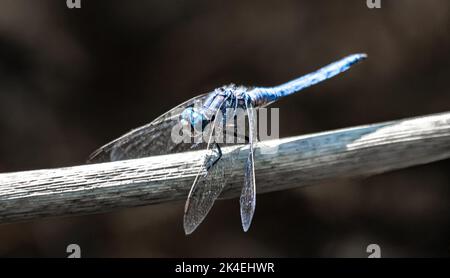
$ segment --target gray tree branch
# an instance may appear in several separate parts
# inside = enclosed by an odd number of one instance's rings
[[[450,157],[450,112],[439,114],[350,128],[327,132],[257,143],[255,158],[257,192],[261,193],[281,190],[319,183],[325,181],[373,175],[384,172],[445,159]],[[6,223],[47,217],[99,213],[124,208],[185,199],[196,174],[200,168],[201,152],[188,152],[183,153],[107,163],[86,165],[71,167],[0,174],[0,223]],[[235,148],[240,148],[239,158],[234,165],[229,183],[222,194],[222,198],[232,198],[239,195],[243,182],[243,162],[248,151],[248,146],[224,148],[224,159]]]

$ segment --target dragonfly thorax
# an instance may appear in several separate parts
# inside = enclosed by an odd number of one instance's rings
[[[251,100],[247,93],[247,88],[242,86],[238,86],[231,84],[216,89],[210,93],[201,106],[197,106],[187,107],[181,114],[181,118],[180,120],[183,127],[188,129],[193,128],[199,130],[204,128],[207,124],[215,119],[218,113],[222,113],[222,117],[226,114],[226,110],[245,109]]]

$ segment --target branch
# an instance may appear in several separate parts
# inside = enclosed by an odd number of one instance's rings
[[[258,193],[275,191],[309,185],[330,180],[366,176],[445,159],[450,157],[450,112],[409,119],[350,128],[328,132],[261,142],[257,146],[255,158],[257,189]],[[117,209],[185,199],[196,174],[200,168],[201,151],[175,154],[99,164],[94,164],[71,167],[0,174],[0,223],[28,220],[52,216],[64,216],[105,212]],[[223,148],[224,159],[229,155],[233,148],[240,148],[239,158],[232,169],[233,174],[222,194],[222,198],[231,198],[239,196],[243,181],[243,166],[249,146]]]

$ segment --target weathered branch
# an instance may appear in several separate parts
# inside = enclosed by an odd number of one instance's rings
[[[330,180],[372,175],[388,171],[450,158],[450,112],[441,114],[370,125],[258,143],[255,158],[257,193],[274,191],[308,185]],[[200,165],[200,152],[189,152],[184,153],[108,163],[84,165],[72,167],[0,174],[0,222],[5,223],[54,216],[72,215],[103,212],[121,208],[185,199]],[[232,169],[233,174],[222,195],[225,199],[238,196],[243,182],[243,162],[249,147],[243,146],[240,152],[240,158]],[[229,155],[231,148],[224,148],[224,156]]]

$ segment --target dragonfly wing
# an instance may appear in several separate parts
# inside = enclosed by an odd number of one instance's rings
[[[186,235],[191,234],[201,223],[203,221],[222,191],[225,185],[224,181],[225,177],[224,167],[220,166],[222,161],[217,161],[208,171],[205,165],[213,163],[217,157],[213,155],[207,155],[204,164],[195,179],[190,191],[185,205],[184,220],[184,229]],[[213,148],[216,147],[215,143]]]
[[[242,227],[245,232],[249,229],[255,211],[256,199],[255,173],[254,166],[254,148],[253,143],[256,142],[256,132],[254,129],[256,126],[252,105],[246,105],[247,106],[249,129],[249,153],[245,164],[245,168],[244,185],[241,193],[240,202],[240,207]]]
[[[231,170],[232,164],[236,156],[232,153],[225,158],[221,156],[220,146],[214,140],[215,136],[221,136],[222,130],[222,123],[219,116],[223,106],[226,102],[225,98],[216,112],[214,120],[208,131],[207,136],[208,142],[206,152],[202,165],[194,181],[190,191],[185,205],[184,224],[184,229],[186,234],[190,234],[201,224],[212,207],[215,201],[219,196],[225,186]]]
[[[188,150],[191,146],[190,144],[175,142],[171,137],[172,130],[175,125],[179,124],[179,117],[185,108],[190,106],[201,105],[208,95],[207,93],[195,97],[175,107],[162,115],[150,123],[130,131],[117,139],[103,146],[91,154],[88,161],[92,163],[96,163],[121,160],[145,157],[149,156],[180,152]]]

